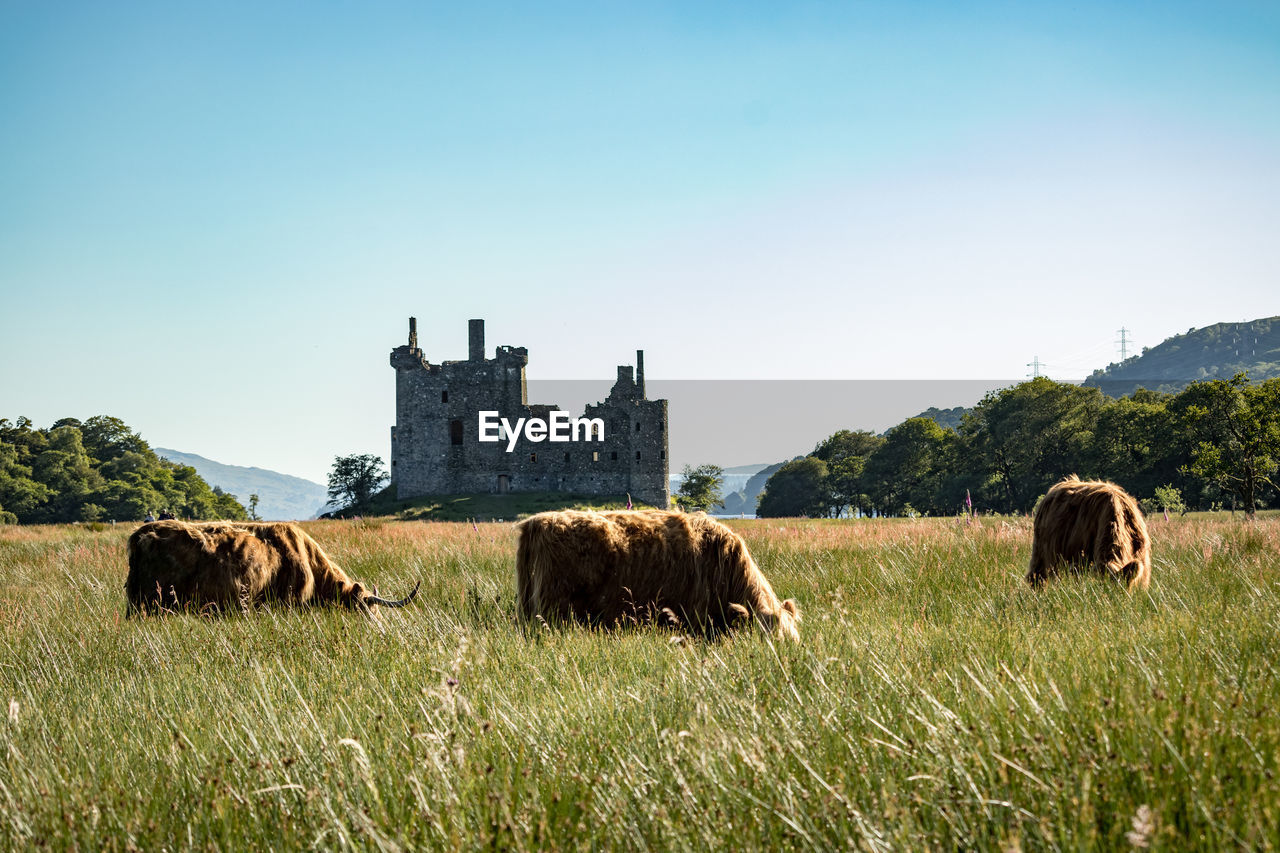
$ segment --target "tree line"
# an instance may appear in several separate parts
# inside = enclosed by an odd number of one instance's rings
[[[168,509],[181,519],[245,519],[246,511],[236,497],[208,484],[192,467],[177,464],[156,455],[147,442],[118,418],[98,415],[82,422],[74,418],[62,418],[46,429],[34,428],[30,420],[22,416],[15,422],[0,418],[0,523],[59,523],[83,521],[140,520],[148,513]]]
[[[1174,395],[1140,389],[1122,399],[1107,398],[1099,389],[1056,382],[1043,377],[989,394],[950,429],[927,417],[910,418],[881,435],[844,429],[823,440],[809,455],[787,462],[769,479],[756,509],[759,516],[950,515],[974,508],[1005,513],[1027,513],[1055,481],[1074,473],[1086,479],[1109,479],[1141,499],[1148,510],[1235,508],[1250,514],[1277,500],[1276,472],[1280,462],[1280,378],[1252,384],[1243,373],[1229,380],[1197,381]]]

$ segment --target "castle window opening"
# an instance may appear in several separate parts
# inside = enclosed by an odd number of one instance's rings
[[[448,403],[448,393],[447,388],[446,390],[442,390],[441,395],[441,403]]]
[[[450,424],[450,432],[451,444],[455,446],[459,446],[463,444],[463,425],[461,419],[453,419]]]
[[[640,451],[636,451],[635,456],[636,461],[641,461],[641,453]]]
[[[599,451],[592,451],[592,462],[599,462]]]
[[[617,451],[613,451],[612,453],[611,451],[611,460],[613,461],[617,461],[618,457],[618,455]]]
[[[530,456],[530,461],[536,463],[537,461],[537,454],[533,452]]]
[[[641,424],[638,420],[635,424],[635,432],[639,432],[641,429]]]
[[[564,455],[564,461],[567,463],[571,461],[570,457],[570,453],[566,452]]]

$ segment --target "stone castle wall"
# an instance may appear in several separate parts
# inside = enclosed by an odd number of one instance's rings
[[[510,453],[506,441],[479,442],[479,411],[495,410],[510,421],[533,417],[547,419],[556,406],[528,404],[525,374],[528,358],[526,348],[498,347],[494,358],[485,358],[483,320],[470,320],[468,360],[429,363],[417,343],[416,320],[410,317],[409,342],[392,350],[390,360],[396,372],[396,425],[392,427],[391,480],[399,499],[438,494],[549,492],[609,496],[631,495],[633,500],[665,508],[669,504],[668,401],[645,399],[642,351],[637,353],[637,367],[618,367],[618,378],[605,401],[587,406],[581,418],[601,418],[605,425],[604,441],[532,442],[522,437]]]

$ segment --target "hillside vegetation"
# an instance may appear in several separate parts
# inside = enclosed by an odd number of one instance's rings
[[[1220,323],[1171,337],[1153,348],[1145,348],[1141,354],[1096,371],[1084,380],[1084,385],[1101,389],[1111,397],[1130,395],[1139,387],[1162,392],[1178,392],[1195,380],[1228,379],[1241,371],[1258,381],[1280,376],[1280,316],[1240,323]]]
[[[1248,512],[1277,503],[1280,493],[1280,377],[1254,383],[1241,374],[1228,379],[1194,382],[1175,395],[1142,390],[1121,399],[1110,399],[1097,389],[1039,378],[993,392],[963,414],[957,429],[947,429],[931,417],[912,417],[880,436],[864,431],[841,430],[819,443],[810,455],[784,464],[771,474],[757,508],[759,516],[942,515],[984,511],[1029,512],[1053,483],[1071,474],[1114,481],[1144,502],[1149,511],[1234,507]]]
[[[29,419],[20,417],[15,423],[0,418],[0,523],[29,523],[118,521],[141,520],[150,512],[157,515],[166,508],[179,517],[199,519],[246,518],[246,512],[235,496],[209,484],[191,467],[160,458],[142,438],[118,418],[97,415],[83,422],[73,418],[62,418],[46,429],[36,428]]]
[[[749,630],[713,643],[666,627],[607,631],[518,627],[513,621],[514,534],[510,525],[312,522],[306,528],[356,577],[396,591],[422,579],[418,603],[372,621],[347,610],[266,610],[223,617],[122,618],[125,529],[94,533],[72,527],[0,527],[0,849],[737,850],[1269,850],[1280,836],[1280,626],[1280,522],[1239,523],[1222,516],[1152,521],[1155,561],[1151,591],[1134,595],[1093,577],[1064,577],[1035,593],[1023,581],[1031,534],[1027,520],[733,521],[780,595],[797,597],[804,612],[801,644],[774,644]]]

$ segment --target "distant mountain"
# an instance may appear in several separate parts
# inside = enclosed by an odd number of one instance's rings
[[[1171,337],[1155,347],[1143,349],[1142,354],[1094,372],[1084,381],[1083,385],[1101,388],[1108,395],[1118,397],[1130,394],[1139,387],[1165,392],[1177,392],[1193,381],[1231,378],[1235,373],[1245,371],[1253,381],[1280,376],[1280,316],[1240,323],[1220,323]]]
[[[199,475],[211,485],[217,485],[224,491],[234,494],[247,510],[249,503],[249,494],[259,494],[258,515],[267,520],[303,520],[315,517],[323,510],[328,500],[327,488],[317,483],[293,476],[255,467],[246,467],[223,464],[198,455],[162,448],[153,448],[156,454],[176,463],[193,467]]]
[[[770,476],[782,467],[783,461],[766,466],[749,466],[758,469],[740,489],[726,493],[723,504],[723,508],[716,510],[717,513],[727,515],[754,515],[758,498]]]
[[[933,420],[945,429],[958,430],[964,416],[971,409],[963,406],[957,406],[949,409],[940,409],[936,407],[931,407],[916,416]]]
[[[742,465],[723,469],[724,480],[722,486],[723,493],[728,494],[743,489],[752,477],[767,466],[762,463],[759,464]],[[678,490],[683,478],[678,474],[672,474],[669,478],[670,491],[674,494]]]

